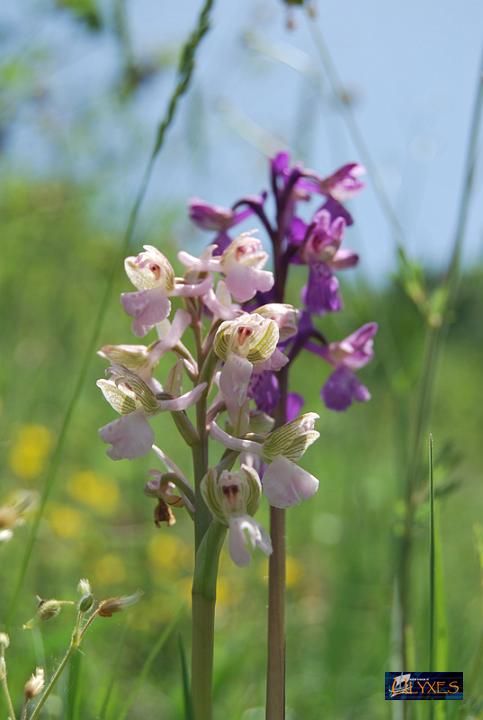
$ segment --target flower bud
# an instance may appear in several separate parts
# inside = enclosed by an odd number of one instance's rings
[[[144,245],[144,251],[135,256],[128,257],[125,261],[125,271],[134,286],[139,290],[147,290],[157,288],[170,292],[174,287],[174,272],[172,266],[164,255],[154,247],[149,245]]]
[[[219,475],[215,468],[211,468],[202,480],[201,489],[204,500],[216,520],[228,526],[230,517],[247,514],[252,516],[257,510],[261,493],[261,483],[257,472],[252,468],[246,465],[242,465],[240,470],[236,471],[223,470]]]
[[[285,341],[297,334],[299,311],[290,304],[280,303],[270,303],[257,308],[256,312],[263,317],[273,320],[277,323],[279,329],[280,341]]]
[[[81,595],[81,598],[79,602],[78,607],[81,612],[86,612],[91,609],[94,602],[94,598],[89,581],[86,579],[81,579],[78,585],[78,589]]]
[[[46,621],[55,617],[58,616],[61,610],[61,603],[54,599],[48,600],[44,600],[39,598],[39,603],[38,607],[37,614],[40,620]]]
[[[8,634],[1,632],[0,635],[0,654],[1,654],[9,647],[10,643],[10,639],[8,635]]]
[[[36,614],[33,618],[23,625],[23,629],[32,629],[37,621],[47,621],[58,616],[63,605],[73,605],[73,601],[61,601],[54,599],[45,600],[37,596],[38,605]]]
[[[110,617],[114,614],[120,612],[126,608],[138,602],[143,594],[139,591],[130,596],[111,597],[100,602],[97,612],[100,617]]]
[[[299,460],[311,444],[317,440],[320,434],[314,428],[315,422],[320,416],[315,413],[305,413],[291,422],[287,423],[271,432],[264,442],[262,448],[262,457],[264,461],[270,463],[278,456],[282,456],[295,462]]]
[[[24,687],[24,697],[27,702],[33,699],[43,690],[45,682],[45,676],[43,668],[37,667],[35,672],[27,682]]]
[[[250,314],[246,313],[235,320],[223,322],[217,331],[214,342],[215,354],[225,361],[230,353],[246,358],[254,364],[262,362],[271,357],[275,350],[279,339],[279,330],[276,322],[268,318],[264,318],[256,313]]]

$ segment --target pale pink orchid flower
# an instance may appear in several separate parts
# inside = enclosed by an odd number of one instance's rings
[[[312,497],[317,492],[319,485],[318,479],[289,459],[280,454],[271,460],[266,467],[262,480],[262,489],[270,504],[274,507],[283,509],[297,504]],[[264,461],[264,449],[263,444],[250,440],[234,437],[220,428],[215,421],[210,424],[210,435],[226,448],[257,457]]]
[[[126,273],[138,292],[125,293],[121,294],[121,302],[127,314],[133,317],[132,329],[135,335],[142,337],[153,327],[167,318],[171,310],[171,304],[169,298],[174,296],[197,297],[206,294],[212,286],[212,278],[209,276],[195,284],[186,283],[182,278],[175,277],[173,269],[166,257],[153,246],[145,245],[144,251],[135,256],[128,257],[125,261],[125,267]]]
[[[223,274],[227,288],[235,300],[242,303],[247,301],[254,297],[257,292],[267,292],[273,287],[274,281],[273,273],[263,269],[269,257],[260,240],[252,235],[254,230],[240,235],[232,241],[221,255],[214,255],[217,245],[209,245],[199,259],[184,251],[178,252],[178,258],[190,271],[205,272],[218,272]]]
[[[136,374],[120,366],[113,366],[108,369],[114,379],[100,379],[96,383],[109,403],[121,416],[100,429],[99,434],[103,441],[112,446],[107,452],[108,456],[115,460],[126,459],[131,459],[142,456],[151,450],[154,442],[154,433],[147,419],[163,411],[176,412],[185,410],[198,401],[206,387],[207,383],[201,383],[190,391],[178,397],[162,399]]]

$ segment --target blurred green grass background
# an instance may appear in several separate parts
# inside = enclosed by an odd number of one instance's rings
[[[318,496],[288,513],[287,701],[290,719],[389,718],[392,705],[383,700],[383,672],[392,669],[392,631],[396,539],[401,529],[404,454],[412,426],[424,336],[424,322],[395,279],[376,289],[359,280],[344,287],[345,313],[322,323],[331,338],[342,337],[363,322],[375,319],[380,323],[375,362],[362,373],[374,399],[341,415],[324,410],[318,394],[327,371],[315,357],[303,355],[294,372],[293,388],[306,396],[306,408],[320,412],[321,439],[305,456],[303,465],[322,480]],[[89,577],[98,598],[143,589],[144,599],[128,613],[99,621],[87,637],[79,660],[79,692],[75,703],[67,701],[75,675],[65,676],[45,717],[97,719],[113,672],[114,689],[106,718],[117,719],[152,647],[176,616],[175,628],[159,652],[127,716],[132,720],[155,717],[170,720],[181,717],[182,697],[176,632],[180,633],[189,648],[189,608],[192,555],[192,522],[179,513],[176,527],[156,529],[152,520],[153,504],[142,492],[153,459],[114,463],[108,459],[96,430],[114,416],[94,385],[106,365],[94,357],[70,430],[57,481],[50,497],[12,625],[9,671],[12,690],[16,697],[37,663],[51,671],[67,644],[73,619],[70,608],[32,633],[20,628],[35,612],[35,597],[74,598],[79,577]],[[19,487],[41,491],[52,450],[111,267],[116,262],[120,269],[99,344],[131,341],[129,322],[118,302],[118,293],[127,288],[118,251],[120,239],[98,229],[89,208],[90,189],[63,180],[38,182],[22,176],[0,183],[1,433],[1,502]],[[482,424],[481,361],[483,348],[481,268],[465,274],[455,314],[438,372],[431,427],[435,440],[437,505],[443,550],[444,593],[449,633],[450,669],[473,673],[480,629]],[[257,555],[248,569],[235,568],[223,550],[218,596],[215,678],[216,719],[257,720],[263,718],[267,562]],[[413,569],[413,629],[417,670],[427,668],[428,573],[427,503],[422,502],[418,511]],[[28,525],[17,530],[12,542],[0,546],[0,626],[6,616],[28,535]],[[176,245],[176,213],[167,209],[142,238],[174,256]],[[156,439],[184,469],[191,463],[170,419],[162,415],[155,420]],[[474,703],[462,717],[478,717],[476,682],[464,688]],[[397,368],[386,363],[389,354],[400,360]],[[459,708],[449,708],[451,718],[458,717]]]

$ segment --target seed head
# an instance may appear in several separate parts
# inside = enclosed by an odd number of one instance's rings
[[[35,671],[27,682],[24,687],[24,697],[27,702],[33,699],[41,692],[44,687],[45,683],[45,674],[43,668],[37,667]]]

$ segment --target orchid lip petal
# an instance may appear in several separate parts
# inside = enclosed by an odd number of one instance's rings
[[[272,506],[282,509],[293,506],[311,497],[317,492],[319,485],[318,479],[293,462],[282,456],[277,456],[265,471],[262,482],[263,487],[263,491]]]

